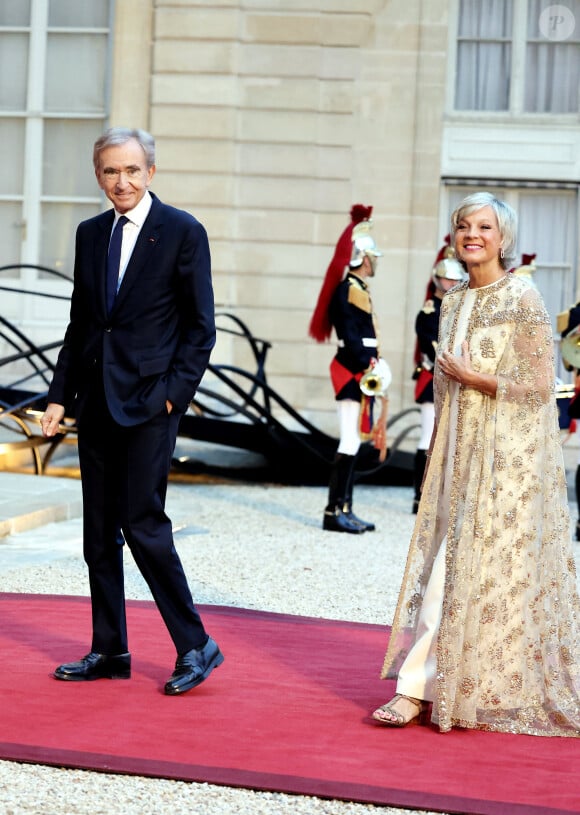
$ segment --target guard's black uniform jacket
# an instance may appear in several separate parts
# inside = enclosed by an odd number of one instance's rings
[[[344,399],[361,400],[361,393],[359,383],[362,374],[368,369],[371,359],[379,356],[378,345],[371,299],[366,283],[351,270],[339,285],[333,295],[329,310],[330,319],[337,336],[339,348],[331,364],[331,375],[337,400]]]
[[[421,355],[426,357],[434,367],[437,344],[440,312],[442,302],[441,298],[434,297],[426,301],[416,318],[415,329]],[[430,371],[423,367],[416,377],[417,385],[415,391],[415,400],[418,404],[434,401],[432,367]]]

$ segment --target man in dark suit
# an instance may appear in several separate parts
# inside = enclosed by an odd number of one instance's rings
[[[165,512],[167,482],[180,419],[190,403],[208,363],[216,338],[208,240],[204,227],[190,214],[164,204],[148,190],[155,172],[154,139],[144,131],[113,127],[95,142],[93,158],[97,181],[114,208],[80,224],[76,236],[74,282],[69,323],[48,395],[48,406],[41,420],[44,436],[54,436],[64,415],[73,405],[77,421],[84,513],[84,555],[89,571],[93,632],[91,652],[78,661],[59,666],[53,675],[60,680],[83,681],[104,678],[130,678],[131,665],[126,628],[122,544],[125,539],[162,615],[177,652],[176,668],[164,687],[168,695],[182,694],[201,683],[224,660],[218,646],[207,634],[193,601],[173,540],[171,522]]]

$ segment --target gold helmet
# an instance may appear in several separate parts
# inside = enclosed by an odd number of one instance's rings
[[[536,262],[535,264],[536,254],[522,254],[522,260],[521,265],[512,270],[514,274],[525,278],[536,287],[535,281],[533,280],[533,276],[536,271]]]
[[[382,256],[382,252],[378,250],[374,239],[371,234],[372,224],[372,220],[364,220],[355,226],[352,231],[352,251],[349,266],[353,269],[360,267],[362,264],[365,256],[369,257],[374,270],[377,257]]]
[[[455,251],[453,247],[447,246],[443,252],[443,256],[436,264],[433,269],[432,276],[433,281],[436,287],[441,288],[438,284],[438,279],[445,279],[459,282],[464,280],[466,276],[464,268],[455,255]]]

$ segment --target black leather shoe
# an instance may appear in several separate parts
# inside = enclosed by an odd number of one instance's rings
[[[325,510],[324,513],[322,526],[324,530],[352,534],[361,534],[365,532],[365,528],[351,520],[342,510],[338,508],[334,510]]]
[[[222,664],[224,658],[216,642],[210,636],[206,644],[199,648],[190,650],[177,658],[174,672],[165,685],[165,694],[170,695],[176,695],[185,693],[203,682],[215,668]]]
[[[376,527],[374,523],[366,521],[360,518],[353,513],[351,509],[345,509],[344,513],[351,523],[355,524],[363,528],[363,531],[375,531]]]
[[[60,665],[54,672],[54,677],[61,680],[74,681],[90,681],[103,678],[116,679],[129,679],[131,675],[131,658],[130,653],[126,653],[112,656],[91,652],[78,661]]]

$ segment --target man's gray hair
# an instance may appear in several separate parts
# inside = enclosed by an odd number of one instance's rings
[[[99,159],[101,151],[112,146],[122,145],[131,140],[138,142],[144,152],[147,164],[147,168],[151,168],[155,163],[155,142],[153,136],[145,130],[120,127],[113,127],[104,132],[96,141],[94,145],[93,156],[93,163],[96,171],[99,166]]]
[[[488,206],[492,208],[496,216],[499,230],[502,241],[502,246],[504,257],[499,259],[503,269],[510,269],[514,264],[516,259],[517,215],[511,206],[495,197],[491,193],[482,191],[471,194],[464,198],[451,215],[451,230],[453,239],[460,221],[465,217],[482,208]]]

